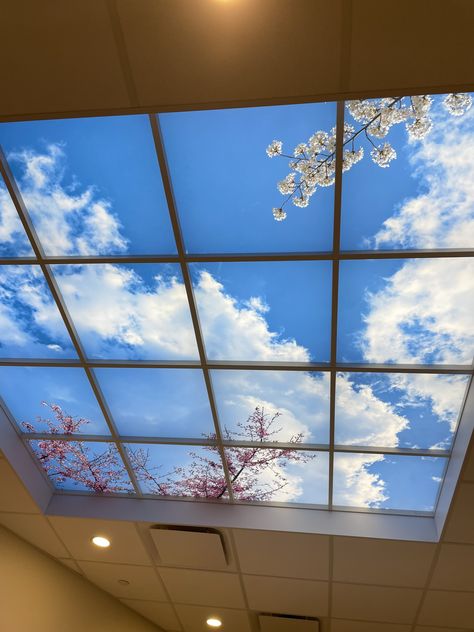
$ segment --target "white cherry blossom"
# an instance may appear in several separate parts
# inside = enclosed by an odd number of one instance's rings
[[[404,123],[410,140],[418,141],[426,137],[433,127],[433,121],[429,116],[434,99],[429,95],[416,95],[409,97],[388,97],[377,99],[361,99],[346,102],[346,109],[354,121],[362,125],[358,128],[344,121],[342,144],[342,171],[347,172],[364,157],[364,148],[361,143],[367,140],[372,146],[370,154],[373,162],[382,168],[387,168],[397,155],[395,148],[388,142],[377,144],[373,139],[385,139],[393,126]],[[286,219],[285,205],[291,201],[296,207],[308,207],[311,196],[316,192],[318,187],[330,187],[335,183],[336,163],[336,127],[327,132],[320,130],[315,132],[307,141],[297,144],[291,157],[283,154],[283,141],[274,140],[267,148],[266,152],[269,157],[281,156],[289,160],[290,173],[277,183],[278,191],[287,197],[281,206],[273,209],[273,216],[278,222]],[[444,98],[443,104],[447,111],[454,116],[460,116],[472,107],[472,96],[465,93],[451,93]]]

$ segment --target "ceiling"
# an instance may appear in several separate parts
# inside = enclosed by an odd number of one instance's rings
[[[7,78],[0,96],[0,116],[3,120],[298,101],[361,94],[370,95],[473,89],[474,50],[471,45],[474,5],[470,0],[391,2],[384,11],[376,0],[334,1],[299,0],[85,0],[81,2],[16,0],[0,24],[1,74]],[[226,571],[164,566],[151,546],[148,524],[43,516],[3,457],[0,461],[0,522],[155,622],[165,631],[193,632],[204,629],[200,621],[211,610],[222,615],[228,632],[257,632],[255,612],[264,611],[320,617],[323,632],[443,632],[474,629],[474,446],[472,442],[440,544],[233,529],[222,530],[230,560]],[[115,545],[106,551],[92,550],[88,543],[92,532],[99,528],[110,535]],[[118,585],[117,579],[128,579],[129,586]]]
[[[472,446],[466,463],[442,539],[439,544],[238,529],[222,529],[228,561],[225,571],[209,564],[194,568],[162,564],[148,531],[151,524],[42,515],[5,459],[0,459],[0,523],[121,600],[168,632],[198,632],[206,629],[203,620],[211,613],[219,614],[225,623],[225,632],[256,632],[256,612],[267,612],[317,617],[322,621],[321,632],[445,632],[457,630],[473,630],[474,614],[474,450]],[[96,549],[91,546],[89,537],[98,532],[108,535],[113,544],[109,549]],[[129,585],[118,584],[119,579],[130,581]]]

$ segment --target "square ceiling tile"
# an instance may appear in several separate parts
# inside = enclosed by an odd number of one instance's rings
[[[324,580],[329,578],[329,537],[316,535],[244,530],[233,530],[237,554],[242,572],[251,574]]]
[[[159,568],[160,574],[173,602],[197,605],[204,605],[233,608],[245,608],[244,601],[237,574],[205,571],[165,568]]]
[[[327,615],[328,609],[328,586],[327,582],[268,577],[248,575],[244,575],[243,579],[249,605],[252,610],[281,614],[322,617]]]
[[[414,632],[466,632],[466,629],[454,628],[439,627],[427,626],[416,626],[414,630]]]
[[[323,93],[334,92],[338,87],[339,67],[340,3],[322,3],[311,0],[301,0],[296,3],[278,3],[278,10],[272,2],[190,2],[179,0],[169,3],[157,3],[153,0],[132,1],[120,0],[118,6],[131,66],[140,100],[143,104],[206,103],[236,99],[253,99],[283,96],[290,94],[312,94],[318,90]],[[312,29],[301,29],[302,24],[318,24],[318,45],[315,49]],[[318,48],[322,50],[331,49],[333,54],[325,57],[324,63],[319,63]],[[275,66],[274,41],[278,41],[280,62]]]
[[[53,556],[58,557],[69,557],[68,552],[45,518],[39,515],[34,515],[11,513],[0,513],[0,523],[25,540]]]
[[[466,629],[454,628],[439,627],[427,626],[416,626],[414,630],[414,632],[466,632]]]
[[[457,487],[456,496],[448,515],[447,525],[444,536],[444,541],[451,542],[469,543],[474,544],[474,484],[462,483]]]
[[[472,81],[471,69],[474,62],[474,52],[470,50],[462,54],[460,43],[469,39],[472,16],[469,2],[448,3],[444,2],[413,2],[409,0],[398,0],[391,11],[381,11],[379,0],[358,0],[346,6],[351,8],[352,31],[350,41],[350,84],[346,89],[356,91],[426,86],[463,84]],[[404,45],[400,47],[400,33],[403,33]],[[436,43],[440,41],[446,42],[442,49]]]
[[[384,585],[391,586],[422,587],[425,585],[436,546],[434,544],[357,538],[341,538],[334,538],[334,568],[333,573],[334,581]]]
[[[18,477],[6,459],[0,459],[0,511],[11,512],[36,513],[39,514],[40,510],[26,490]]]
[[[338,583],[334,583],[333,590],[333,616],[337,618],[356,619],[407,624],[413,622],[422,594],[422,590],[416,589],[407,589]]]
[[[150,565],[151,561],[145,550],[134,524],[129,522],[124,522],[90,519],[70,518],[54,516],[49,518],[54,528],[75,559],[81,560],[120,563],[127,564],[137,564]],[[95,535],[101,535],[107,537],[112,545],[108,548],[98,548],[91,543],[91,538]]]
[[[1,38],[6,50],[14,50],[20,40],[27,43],[28,52],[18,55],[3,56],[0,65],[2,74],[7,73],[10,78],[9,90],[3,92],[0,104],[0,111],[4,113],[55,112],[63,110],[73,110],[114,107],[125,107],[131,104],[128,98],[105,2],[101,0],[85,0],[70,6],[60,2],[35,3],[30,0],[18,0],[8,8],[8,21],[2,21]]]
[[[210,629],[205,624],[206,619],[210,616],[217,616],[222,620],[223,624],[222,629],[226,632],[252,632],[247,611],[243,610],[229,609],[210,607],[203,607],[187,605],[176,605],[176,610],[186,632],[203,632]]]
[[[168,600],[160,581],[152,567],[94,562],[85,562],[79,562],[80,568],[91,582],[99,586],[116,597],[127,599],[141,599],[165,602]]]
[[[180,631],[181,627],[173,608],[170,604],[150,601],[131,599],[121,599],[122,603],[139,613],[143,616],[167,631]]]
[[[167,528],[150,528],[150,534],[158,551],[161,561],[163,565],[193,567],[203,569],[224,570],[227,566],[226,558],[222,539],[219,533],[196,530],[191,530]]]
[[[426,595],[418,618],[419,625],[439,625],[449,627],[449,626],[467,628],[471,630],[474,622],[474,599],[472,593],[466,592],[449,592],[429,590]]]
[[[331,632],[411,632],[411,626],[409,625],[389,624],[354,621],[331,619]]]
[[[440,552],[430,584],[430,588],[435,589],[470,591],[474,591],[474,546],[455,544],[442,544]]]

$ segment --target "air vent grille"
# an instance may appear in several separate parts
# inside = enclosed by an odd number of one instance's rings
[[[151,536],[156,547],[161,563],[168,565],[205,569],[223,569],[227,567],[227,563],[223,539],[220,533],[215,529],[154,526],[150,528]]]

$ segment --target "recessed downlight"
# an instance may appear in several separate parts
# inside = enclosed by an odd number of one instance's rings
[[[97,535],[93,537],[92,538],[92,543],[96,546],[102,548],[107,548],[111,545],[110,540],[103,536],[99,536]]]
[[[219,618],[215,617],[209,617],[206,622],[209,627],[214,628],[218,628],[222,626],[222,622]]]

